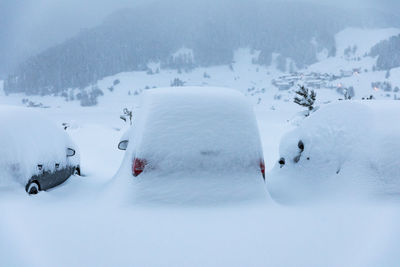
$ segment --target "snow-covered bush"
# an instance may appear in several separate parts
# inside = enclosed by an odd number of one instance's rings
[[[328,105],[303,121],[300,126],[282,138],[280,146],[280,160],[268,176],[267,186],[271,194],[278,199],[286,200],[291,199],[306,199],[311,196],[335,194],[339,192],[345,195],[372,194],[382,194],[387,195],[400,193],[400,125],[397,121],[400,117],[400,107],[395,101],[375,102],[359,102],[341,101],[343,102]]]
[[[92,106],[97,105],[97,98],[100,96],[104,95],[103,91],[96,86],[93,86],[89,92],[85,91],[87,90],[82,90],[81,92],[77,94],[77,99],[80,100],[80,105],[83,106]]]
[[[175,87],[184,86],[185,82],[179,79],[180,78],[176,78],[171,82],[170,86],[171,84],[171,87]]]

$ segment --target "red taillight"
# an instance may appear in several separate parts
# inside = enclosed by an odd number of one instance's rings
[[[146,160],[137,158],[135,158],[133,162],[132,169],[133,176],[135,176],[135,177],[142,173],[147,163]]]
[[[263,159],[260,159],[260,164],[259,162],[261,172],[264,179],[265,181],[265,164]]]

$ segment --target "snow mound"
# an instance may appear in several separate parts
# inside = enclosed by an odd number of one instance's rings
[[[0,149],[1,153],[0,162],[0,186],[7,186],[16,182],[25,185],[34,174],[38,174],[38,164],[43,165],[43,169],[51,171],[55,171],[55,164],[59,163],[61,168],[69,165],[76,165],[79,160],[78,150],[75,156],[70,158],[66,158],[66,150],[68,147],[76,150],[76,148],[64,130],[60,127],[56,126],[39,112],[31,109],[8,106],[0,106]]]
[[[357,196],[385,195],[398,194],[400,190],[400,125],[398,121],[400,114],[400,104],[395,101],[385,101],[355,102],[345,101],[340,103],[330,104],[306,118],[300,126],[282,138],[280,146],[280,155],[285,164],[277,163],[267,178],[267,187],[272,196],[279,200],[300,200],[331,195],[344,196],[348,195]]]
[[[262,160],[262,149],[256,121],[253,110],[242,94],[234,90],[223,88],[189,87],[165,88],[147,91],[140,109],[140,113],[129,138],[129,143],[124,162],[121,167],[122,174],[135,182],[135,196],[147,195],[139,199],[162,198],[167,202],[175,198],[188,201],[199,198],[203,194],[214,200],[229,197],[234,198],[249,197],[248,192],[252,192],[252,197],[256,198],[261,195],[264,199],[266,194],[260,169],[260,160]],[[147,163],[143,173],[136,178],[132,177],[132,162],[134,158],[144,159]]]

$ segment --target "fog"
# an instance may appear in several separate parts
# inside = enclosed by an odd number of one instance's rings
[[[83,29],[92,27],[98,25],[109,15],[119,9],[147,4],[157,0],[88,0],[84,1],[76,0],[0,0],[0,58],[2,59],[0,65],[0,78],[5,76],[8,73],[19,63],[26,58],[62,41],[76,34]],[[383,10],[387,12],[392,12],[400,7],[399,1],[395,0],[330,0],[324,1],[312,0],[308,0],[316,3],[344,7],[350,9],[370,8]],[[179,0],[168,0],[179,9]],[[308,1],[306,0],[285,0],[286,2],[297,1]]]
[[[88,0],[84,1],[76,0],[0,0],[0,57],[4,63],[0,63],[0,77],[9,71],[22,60],[31,55],[37,53],[74,35],[83,29],[92,27],[98,25],[107,16],[119,9],[129,7],[133,7],[152,0],[145,1],[139,0],[132,1],[128,0]]]

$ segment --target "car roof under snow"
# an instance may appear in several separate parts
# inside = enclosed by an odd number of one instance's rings
[[[209,169],[215,167],[220,168],[222,163],[227,168],[232,168],[253,166],[257,169],[262,154],[258,129],[252,106],[247,101],[243,95],[235,90],[225,88],[209,87],[180,87],[178,88],[159,88],[155,90],[149,90],[145,94],[136,125],[130,139],[130,146],[135,157],[146,159],[150,165],[154,163],[158,167],[169,169],[205,168]]]

